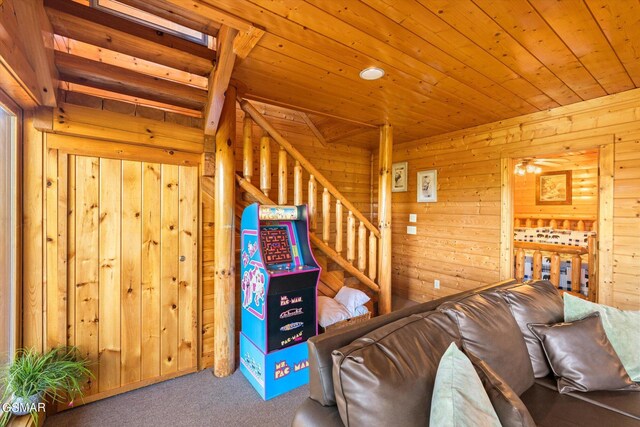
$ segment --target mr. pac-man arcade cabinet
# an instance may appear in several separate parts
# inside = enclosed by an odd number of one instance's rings
[[[241,222],[241,300],[240,369],[265,401],[307,383],[309,377],[307,339],[317,334],[316,307],[317,286],[320,274],[320,269],[310,249],[306,206],[271,206],[252,204],[244,210]]]

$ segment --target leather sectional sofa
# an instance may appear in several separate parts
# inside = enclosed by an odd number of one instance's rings
[[[364,323],[320,335],[309,340],[310,397],[297,409],[292,427],[325,426],[423,426],[429,424],[429,409],[439,360],[448,345],[455,341],[461,348],[465,333],[474,335],[464,343],[494,368],[519,396],[536,425],[553,427],[574,426],[620,427],[640,426],[640,393],[632,391],[604,391],[559,393],[553,374],[541,377],[533,356],[528,355],[526,341],[503,294],[524,289],[514,281],[505,281],[449,297],[417,305],[376,318]],[[555,294],[553,303],[541,308],[541,301],[531,301],[554,323],[563,321],[562,306]],[[545,282],[531,284],[544,292]],[[471,326],[464,323],[473,319]],[[526,361],[519,357],[524,352]]]

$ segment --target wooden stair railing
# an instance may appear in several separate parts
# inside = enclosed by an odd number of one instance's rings
[[[321,250],[326,255],[347,272],[358,279],[363,284],[376,292],[379,292],[379,286],[369,277],[357,268],[353,266],[353,264],[345,259],[321,239],[313,233],[310,233],[310,237],[311,243]],[[237,174],[236,178],[239,186],[253,197],[260,203],[273,205],[278,204],[262,193],[262,191],[256,187],[249,181]]]

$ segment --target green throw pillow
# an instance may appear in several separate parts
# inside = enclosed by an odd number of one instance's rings
[[[472,364],[465,354],[458,349],[455,343],[451,344],[441,358],[436,375],[431,407],[431,413],[429,423],[431,427],[442,427],[485,426],[489,427],[502,425]]]
[[[621,310],[616,308],[600,304],[593,303],[571,295],[564,293],[564,312],[565,322],[572,322],[580,319],[594,312],[599,312],[606,335],[621,361],[630,378],[636,382],[640,382],[640,311]]]

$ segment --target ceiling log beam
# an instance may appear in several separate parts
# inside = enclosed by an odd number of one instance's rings
[[[215,70],[210,74],[208,99],[207,100],[204,112],[204,133],[207,135],[215,135],[220,119],[225,97],[225,93],[229,84],[235,61],[236,55],[233,49],[234,41],[238,33],[238,29],[223,26],[219,32],[218,41],[218,58]]]
[[[60,73],[60,79],[67,82],[74,83],[163,103],[193,110],[202,110],[207,100],[207,91],[139,73],[112,65],[90,60],[58,51],[55,55],[55,61]]]
[[[252,27],[246,31],[239,32],[234,41],[233,46],[234,53],[240,58],[246,58],[265,33],[265,31],[256,27]]]
[[[56,34],[97,46],[126,54],[187,72],[204,76],[209,74],[213,68],[214,52],[205,46],[136,23],[77,3],[60,0],[45,0],[46,9]]]
[[[219,22],[223,25],[237,30],[243,32],[249,31],[254,25],[250,22],[238,16],[225,11],[209,4],[196,0],[160,0],[159,3],[163,3],[177,8],[192,12],[207,18],[215,22]]]

